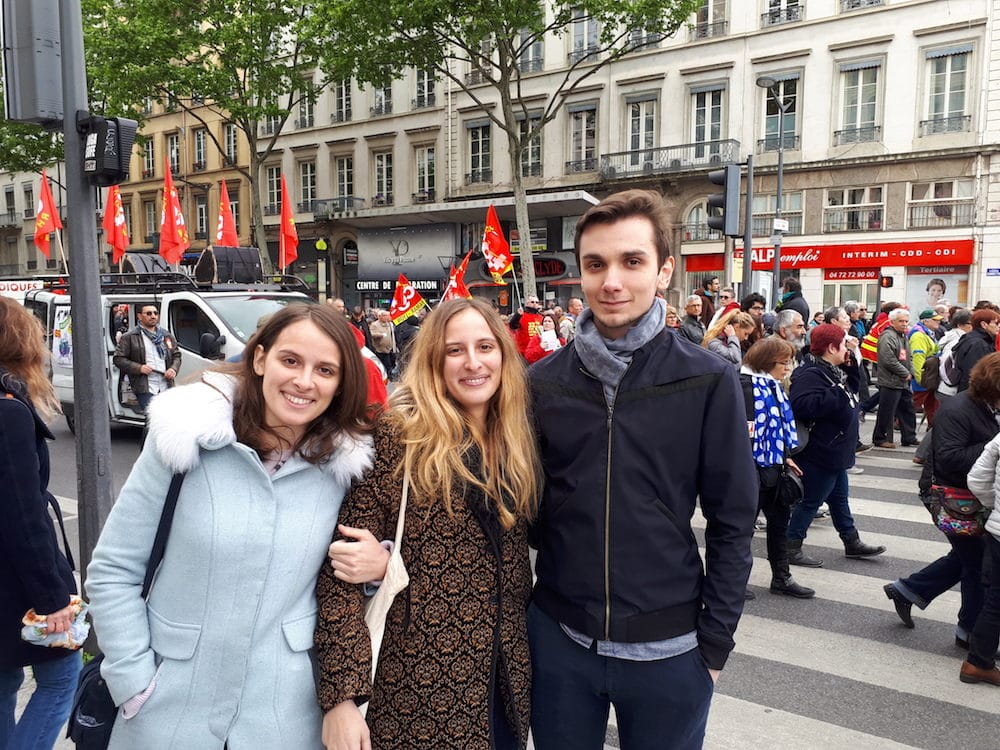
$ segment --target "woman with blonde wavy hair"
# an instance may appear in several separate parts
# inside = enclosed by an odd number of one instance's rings
[[[741,345],[756,329],[756,323],[750,314],[741,311],[737,305],[732,309],[719,316],[706,332],[702,342],[702,346],[730,361],[734,366],[739,367],[743,357]]]
[[[483,302],[471,299],[446,301],[427,317],[413,346],[410,363],[375,433],[377,457],[373,469],[353,488],[341,511],[343,525],[369,529],[379,539],[393,538],[405,475],[410,483],[401,550],[411,582],[392,604],[374,677],[371,673],[371,646],[364,618],[364,591],[341,581],[330,565],[323,567],[317,589],[320,610],[315,639],[319,668],[319,698],[325,712],[324,742],[328,748],[507,750],[526,746],[530,708],[530,669],[525,620],[531,586],[526,527],[536,508],[539,468],[533,432],[528,417],[526,377],[519,353],[495,311]],[[357,707],[370,700],[366,720]]]

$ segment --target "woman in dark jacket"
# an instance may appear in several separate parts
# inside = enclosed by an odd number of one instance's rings
[[[828,504],[832,520],[845,546],[845,557],[856,558],[876,556],[884,552],[886,547],[865,545],[860,539],[848,503],[848,469],[854,465],[859,430],[857,393],[848,386],[848,374],[841,368],[848,356],[845,331],[833,324],[823,324],[812,329],[810,336],[810,351],[813,357],[797,369],[793,375],[790,393],[792,408],[797,421],[811,425],[808,444],[795,458],[803,472],[804,498],[792,511],[788,529],[789,560],[791,564],[820,568],[822,561],[803,554],[802,545],[817,509],[824,501]]]
[[[772,337],[760,340],[747,352],[740,374],[754,458],[758,473],[758,503],[767,520],[766,534],[767,554],[772,573],[770,592],[800,598],[813,598],[815,590],[800,585],[793,580],[789,568],[786,533],[791,508],[780,501],[779,485],[783,471],[787,469],[801,477],[801,470],[787,454],[798,446],[793,414],[781,382],[795,364],[795,348],[783,339]]]
[[[997,335],[1000,331],[1000,314],[990,309],[982,309],[974,312],[970,321],[973,329],[960,339],[953,349],[952,358],[959,375],[958,391],[961,392],[969,388],[971,373],[976,363],[989,354],[996,351],[996,341]]]
[[[48,491],[49,457],[45,440],[54,438],[42,419],[58,411],[58,403],[44,369],[46,352],[43,343],[43,332],[36,319],[15,301],[0,297],[0,487],[0,516],[0,642],[0,749],[52,748],[70,709],[82,661],[79,651],[28,644],[20,638],[23,617],[30,608],[45,619],[50,633],[67,632],[79,608],[70,604],[76,590],[71,564],[60,547],[50,507],[62,525],[57,503]],[[25,665],[32,667],[36,688],[18,723],[13,721],[18,691],[23,681]]]
[[[924,465],[919,484],[921,496],[926,496],[933,483],[967,490],[967,475],[986,446],[998,432],[995,410],[1000,407],[1000,353],[991,353],[979,360],[970,373],[969,388],[946,401],[936,415],[930,454]],[[968,648],[968,638],[983,604],[982,565],[985,548],[984,537],[946,536],[951,548],[948,554],[915,573],[885,585],[884,590],[888,598],[893,601],[897,614],[906,627],[914,628],[911,610],[913,605],[925,610],[935,597],[961,583],[961,603],[956,630],[956,644],[963,648]]]

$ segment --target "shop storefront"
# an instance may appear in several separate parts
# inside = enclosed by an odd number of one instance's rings
[[[578,267],[574,253],[570,251],[537,253],[532,260],[540,299],[546,302],[551,300],[565,308],[569,297],[582,297]],[[495,284],[484,259],[470,264],[466,277],[467,285],[474,295],[492,301],[503,314],[511,314],[522,304],[513,285],[522,283],[520,256],[514,256],[514,274],[507,274],[505,285]]]

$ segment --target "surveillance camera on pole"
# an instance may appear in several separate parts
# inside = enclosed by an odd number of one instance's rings
[[[735,237],[742,236],[739,227],[739,219],[741,176],[741,170],[740,165],[732,164],[708,173],[709,182],[722,187],[723,192],[709,195],[707,199],[708,213],[707,223],[710,228],[719,231],[726,236]]]

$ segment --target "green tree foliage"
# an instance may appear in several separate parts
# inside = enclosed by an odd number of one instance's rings
[[[322,45],[303,30],[304,20],[311,14],[313,3],[259,0],[82,0],[89,81],[94,110],[109,115],[126,115],[142,122],[147,115],[143,106],[148,97],[185,112],[205,125],[208,113],[215,112],[225,120],[234,123],[249,144],[250,165],[233,164],[250,184],[255,237],[265,269],[270,269],[259,186],[262,164],[270,155],[288,119],[303,99],[314,100],[327,84],[314,78]],[[210,140],[220,153],[225,153],[219,134],[208,129]],[[269,123],[266,136],[261,134],[261,123]]]
[[[38,125],[9,121],[3,118],[3,105],[2,86],[0,86],[0,171],[16,173],[21,172],[39,172],[43,168],[51,166],[63,158],[62,140],[61,133],[48,132]]]
[[[569,94],[593,80],[595,74],[654,39],[673,34],[686,19],[702,5],[702,0],[542,0],[329,0],[318,5],[310,21],[316,37],[327,40],[324,68],[333,78],[352,76],[362,83],[384,85],[410,68],[430,70],[466,93],[478,105],[507,139],[517,223],[520,236],[524,294],[535,293],[526,193],[520,172],[521,154],[559,112]],[[539,114],[522,97],[526,74],[534,72],[522,63],[539,42],[552,36],[570,37],[575,53],[557,74]],[[594,21],[596,32],[585,37],[577,55],[575,29]],[[522,121],[533,123],[522,130]]]

